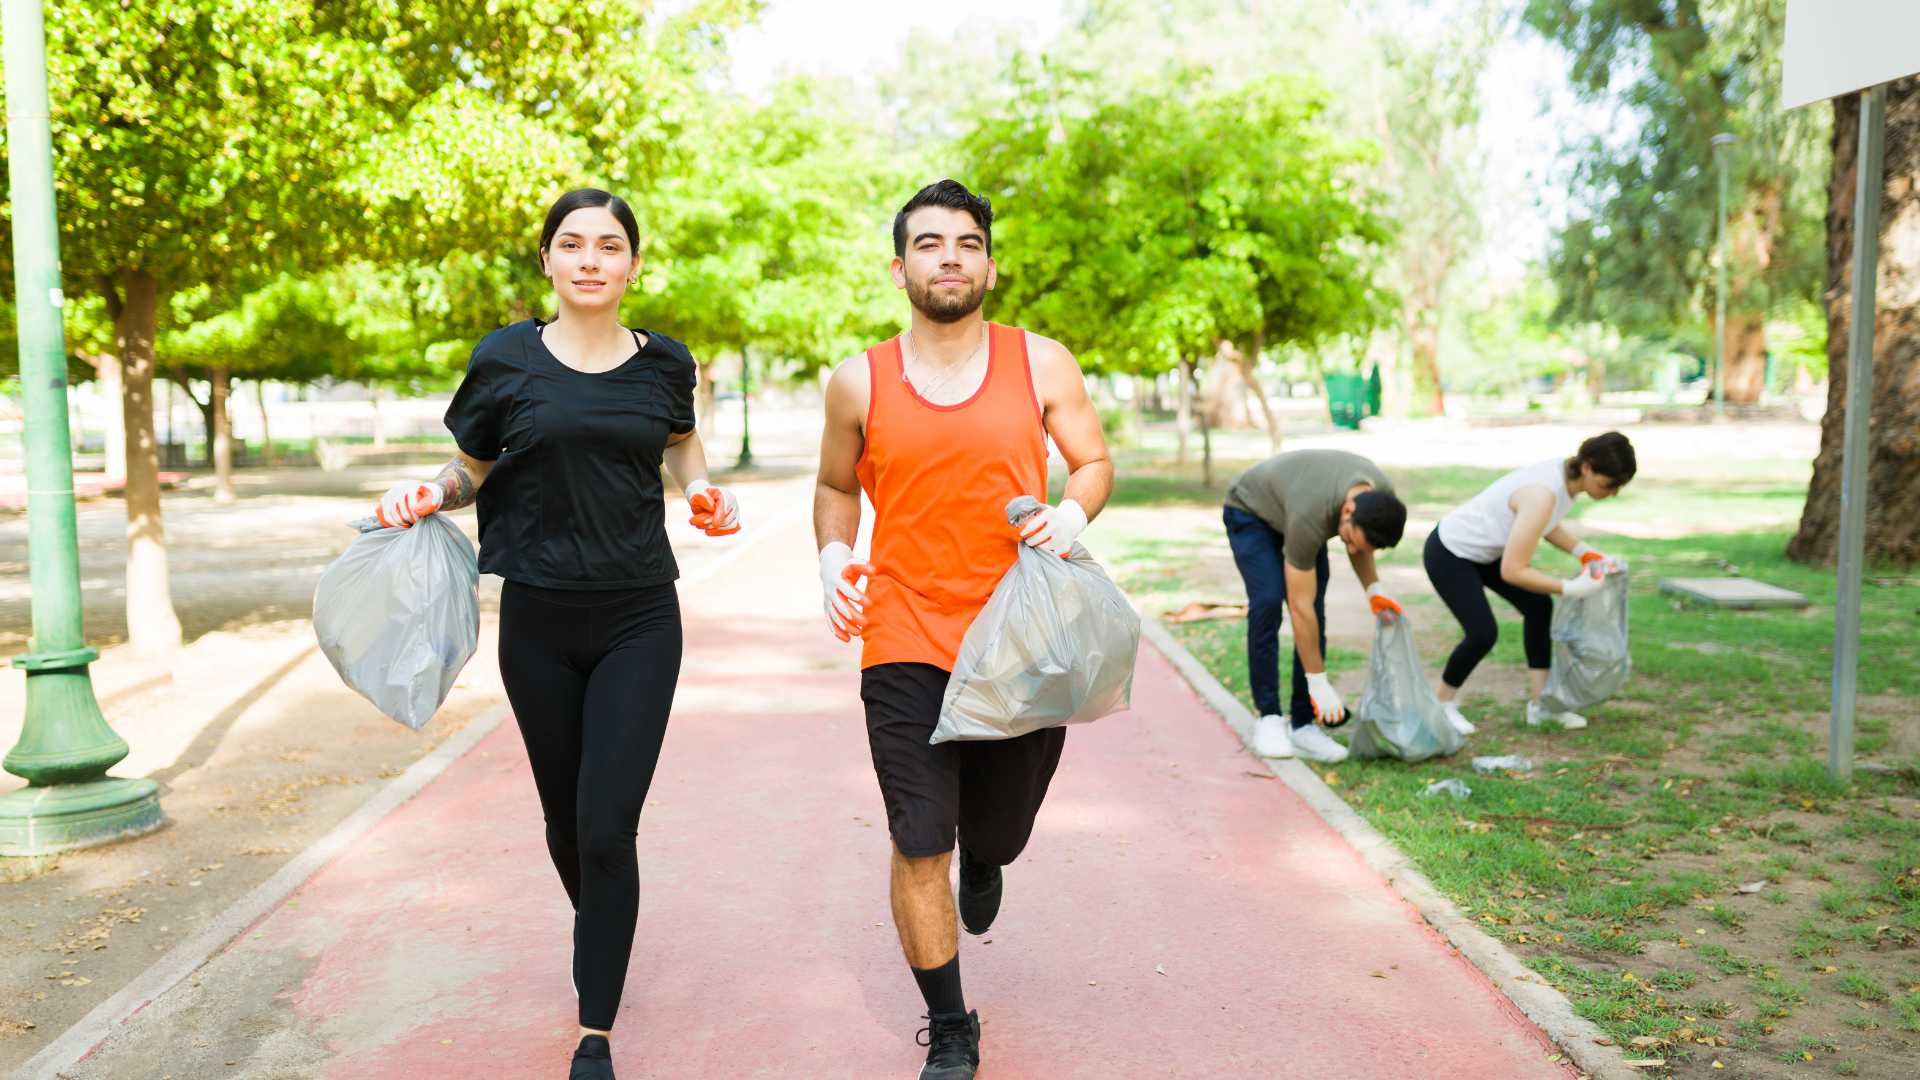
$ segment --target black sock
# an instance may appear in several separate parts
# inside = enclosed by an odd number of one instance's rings
[[[583,1037],[576,1051],[576,1058],[610,1059],[610,1045],[606,1036],[588,1035]]]
[[[910,968],[922,994],[930,1014],[962,1015],[966,1013],[960,974],[959,959],[957,953],[955,957],[940,967],[933,969]]]

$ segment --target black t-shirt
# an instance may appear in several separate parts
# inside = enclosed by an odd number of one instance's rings
[[[490,333],[474,350],[467,373],[444,418],[462,452],[495,464],[478,493],[479,569],[521,584],[562,589],[638,588],[673,581],[679,572],[665,534],[661,467],[667,436],[693,431],[696,365],[684,344],[649,330],[628,361],[604,373],[583,373],[560,362],[541,340],[538,320],[527,320]]]

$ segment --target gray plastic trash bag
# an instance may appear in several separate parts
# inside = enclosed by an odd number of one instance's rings
[[[1623,570],[1608,574],[1600,590],[1575,600],[1560,599],[1555,608],[1551,628],[1553,653],[1547,685],[1541,699],[1544,707],[1557,711],[1577,711],[1603,702],[1619,691],[1631,673],[1628,639],[1628,574]]]
[[[1350,741],[1350,754],[1357,759],[1389,757],[1412,761],[1452,754],[1464,746],[1465,738],[1451,725],[1421,666],[1410,621],[1403,613],[1390,622],[1378,624],[1371,649],[1367,681],[1354,714],[1356,722]]]
[[[314,596],[313,624],[321,649],[347,685],[370,700],[382,713],[418,731],[446,697],[460,671],[476,650],[479,624],[476,553],[463,532],[439,514],[429,514],[411,528],[376,528],[362,533],[323,573]]]
[[[1089,553],[1077,543],[1066,559],[1020,544],[1017,557],[964,637],[930,742],[1011,738],[1045,728],[1090,721],[1128,707],[1140,632],[1139,616]],[[1042,505],[1030,496],[1022,496],[1008,505],[1008,521],[1018,523]]]

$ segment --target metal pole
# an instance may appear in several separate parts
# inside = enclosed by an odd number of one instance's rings
[[[741,448],[736,464],[737,468],[746,468],[753,465],[753,458],[750,441],[750,399],[752,391],[752,367],[749,350],[744,345],[741,350],[742,368],[742,392],[743,424]]]
[[[1878,250],[1883,182],[1886,87],[1884,83],[1862,93],[1854,218],[1853,256],[1839,535],[1833,685],[1830,726],[1829,771],[1834,778],[1847,781],[1853,773],[1854,731],[1866,511],[1868,492],[1869,419],[1872,397]]]
[[[99,655],[84,643],[67,399],[67,358],[64,340],[42,8],[38,0],[6,0],[3,20],[9,175],[11,195],[20,378],[24,394],[32,632],[28,653],[12,660],[27,674],[25,717],[21,736],[3,762],[6,770],[27,780],[29,787],[0,798],[0,855],[33,855],[97,844],[154,829],[161,821],[155,781],[106,779],[105,771],[128,754],[128,745],[109,728],[97,704],[87,665]]]
[[[1727,263],[1726,209],[1728,182],[1727,149],[1737,138],[1729,133],[1718,133],[1711,140],[1718,173],[1717,246],[1716,330],[1713,392],[1716,417],[1724,416],[1724,370],[1727,359]]]

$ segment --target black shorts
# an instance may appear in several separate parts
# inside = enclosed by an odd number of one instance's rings
[[[1025,846],[1064,746],[1065,728],[1049,728],[1011,739],[927,743],[937,723],[950,673],[932,665],[917,663],[880,664],[863,670],[861,688],[872,756],[894,844],[903,856],[918,858],[950,852],[957,842],[975,859],[993,865],[1011,864]]]

